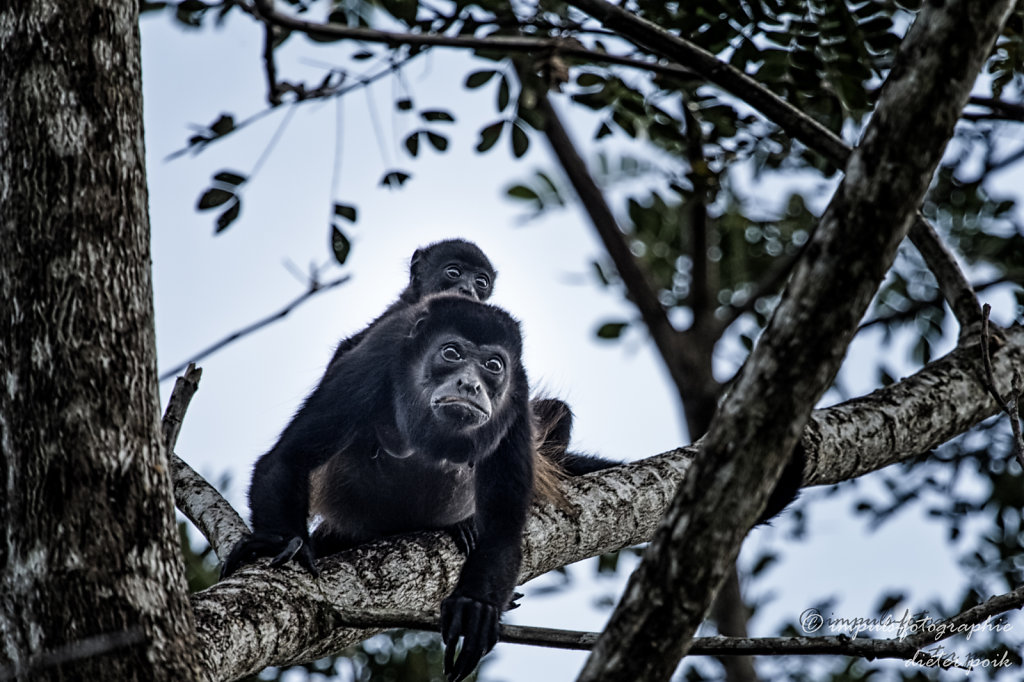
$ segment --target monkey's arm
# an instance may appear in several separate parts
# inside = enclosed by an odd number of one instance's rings
[[[272,557],[271,566],[280,566],[293,559],[312,574],[317,575],[308,530],[308,520],[311,471],[324,462],[340,425],[351,423],[336,402],[329,400],[330,386],[326,378],[310,396],[286,428],[273,448],[259,459],[254,467],[249,496],[253,532],[239,540],[226,558],[221,571],[222,578],[230,575],[242,565],[262,556]]]
[[[317,574],[307,526],[309,491],[309,471],[301,457],[290,451],[285,443],[279,442],[272,450],[259,459],[255,467],[249,495],[253,533],[240,538],[222,565],[221,578],[228,577],[242,565],[262,556],[273,557],[271,565],[277,567],[293,559],[313,574]]]
[[[445,673],[452,682],[464,679],[473,671],[481,659],[497,642],[500,615],[511,598],[520,569],[522,534],[532,493],[533,453],[527,412],[525,408],[497,451],[477,464],[476,503],[477,545],[468,556],[455,589],[441,604],[441,633],[446,646]],[[463,641],[460,655],[455,658],[456,646],[460,637]]]

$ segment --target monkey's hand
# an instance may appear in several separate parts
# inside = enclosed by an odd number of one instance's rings
[[[469,676],[477,666],[483,655],[492,649],[498,640],[500,610],[498,606],[477,600],[466,595],[452,594],[441,602],[441,633],[445,648],[444,671],[449,682],[459,682]],[[462,640],[461,649],[456,660],[456,649],[460,639]]]
[[[271,567],[279,567],[293,559],[315,577],[320,574],[315,565],[315,558],[309,541],[297,536],[289,538],[278,534],[262,533],[254,533],[242,537],[231,550],[224,562],[221,571],[221,579],[227,578],[242,565],[251,562],[258,557],[267,556],[272,557]]]

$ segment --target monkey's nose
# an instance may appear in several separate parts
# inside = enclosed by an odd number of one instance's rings
[[[469,395],[477,395],[481,390],[481,385],[479,381],[475,379],[461,378],[456,382],[459,389]]]

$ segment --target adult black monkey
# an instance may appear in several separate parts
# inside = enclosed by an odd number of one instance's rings
[[[416,250],[410,259],[409,282],[397,300],[363,330],[340,342],[329,364],[334,364],[338,359],[358,345],[372,329],[390,316],[415,304],[428,295],[444,292],[456,293],[479,301],[485,301],[491,296],[497,272],[484,252],[475,243],[456,238],[436,242]],[[618,464],[594,457],[566,452],[568,446],[572,423],[572,412],[564,402],[551,398],[534,400],[532,406],[535,417],[539,443],[543,453],[549,461],[555,462],[571,476]],[[543,477],[541,483],[549,482],[548,477]],[[549,489],[542,492],[553,492]]]
[[[417,249],[410,260],[409,281],[397,300],[366,328],[341,342],[332,358],[331,363],[353,348],[366,336],[369,331],[389,316],[418,302],[428,295],[447,291],[485,302],[492,293],[496,272],[486,255],[474,243],[461,239],[448,239]]]
[[[521,535],[534,488],[535,449],[527,379],[521,360],[521,337],[518,324],[503,310],[452,294],[440,294],[382,317],[366,331],[365,338],[329,366],[324,377],[283,432],[276,445],[256,462],[249,495],[254,532],[238,542],[225,561],[222,576],[259,556],[272,556],[275,567],[293,559],[316,575],[315,558],[389,535],[425,529],[451,529],[469,554],[455,589],[441,604],[441,632],[446,645],[445,668],[450,680],[465,679],[497,641],[499,616],[512,595],[521,562]],[[324,518],[310,539],[307,523],[315,513]],[[455,656],[458,639],[462,639],[461,654]]]

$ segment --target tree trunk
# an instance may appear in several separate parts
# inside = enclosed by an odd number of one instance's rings
[[[13,0],[0,15],[0,307],[0,589],[0,679],[195,679],[201,677],[194,651],[194,627],[179,556],[167,460],[160,437],[142,116],[138,4],[130,0],[95,2]]]

